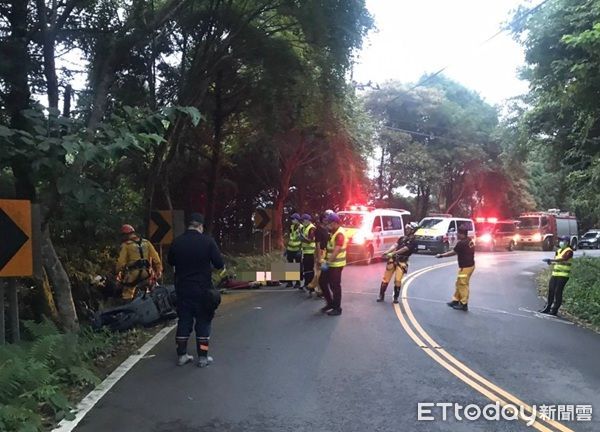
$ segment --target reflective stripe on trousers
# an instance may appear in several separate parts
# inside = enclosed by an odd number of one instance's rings
[[[469,287],[470,279],[476,267],[472,266],[473,267],[460,268],[457,277],[455,287],[455,292],[452,299],[453,301],[457,301],[463,304],[467,304],[469,300]]]

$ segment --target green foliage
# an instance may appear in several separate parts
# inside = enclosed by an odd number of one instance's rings
[[[497,186],[498,180],[507,181],[503,166],[497,161],[501,150],[496,134],[498,116],[495,108],[484,102],[479,95],[444,77],[435,77],[419,88],[410,88],[398,83],[390,83],[380,90],[373,91],[366,96],[366,105],[370,112],[380,120],[382,127],[377,138],[380,146],[379,177],[376,181],[380,199],[391,199],[395,190],[403,186],[416,195],[416,216],[421,218],[434,203],[439,209],[458,213],[470,214],[480,208],[496,206],[501,208],[506,207],[507,197],[498,195],[502,192]]]
[[[42,431],[43,419],[50,417],[56,420],[71,417],[71,403],[68,396],[74,388],[82,388],[99,383],[99,379],[94,370],[94,361],[100,353],[111,352],[118,337],[107,332],[97,333],[86,328],[77,334],[60,332],[50,320],[39,323],[24,321],[25,343],[0,347],[0,429],[4,431]]]
[[[524,20],[520,19],[522,11],[515,16],[515,36],[525,47],[527,66],[522,75],[530,81],[531,92],[523,99],[527,106],[521,118],[521,127],[527,132],[520,140],[532,153],[529,164],[532,183],[539,202],[549,197],[555,207],[574,210],[582,221],[582,228],[586,229],[600,223],[600,216],[596,210],[600,205],[600,196],[597,191],[598,165],[600,158],[600,79],[600,0],[557,0],[545,4],[541,9]]]
[[[570,279],[564,291],[563,298],[563,305],[561,309],[565,311],[577,319],[597,329],[600,329],[600,258],[583,257],[574,259]],[[538,278],[541,293],[545,296],[547,295],[548,282],[551,274],[551,269],[545,269]]]

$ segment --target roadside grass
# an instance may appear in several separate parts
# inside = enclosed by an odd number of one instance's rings
[[[226,266],[232,271],[237,274],[242,272],[265,271],[271,271],[271,265],[275,263],[282,263],[286,261],[282,256],[282,252],[275,251],[268,254],[262,255],[247,255],[229,256],[225,256]]]
[[[570,279],[564,291],[563,298],[563,304],[561,308],[561,313],[581,325],[600,333],[600,258],[586,257],[573,259],[573,265]],[[538,274],[537,280],[538,284],[538,291],[541,296],[547,299],[548,288],[548,284],[551,274],[551,268],[549,267]]]

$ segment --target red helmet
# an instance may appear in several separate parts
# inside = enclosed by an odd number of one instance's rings
[[[135,230],[133,226],[128,224],[124,224],[121,228],[120,230],[121,234],[130,234],[135,232]]]

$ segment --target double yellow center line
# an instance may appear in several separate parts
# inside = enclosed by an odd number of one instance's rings
[[[519,411],[519,418],[525,422],[530,421],[534,414],[533,408],[512,394],[496,385],[472,370],[441,347],[421,326],[415,317],[408,302],[408,291],[411,284],[417,277],[434,270],[456,264],[452,262],[428,267],[415,272],[405,279],[401,293],[402,301],[402,307],[398,304],[394,305],[396,314],[405,331],[418,346],[435,361],[451,373],[471,387],[492,401],[497,402],[502,406],[512,405],[532,416],[527,418]],[[574,432],[570,429],[557,421],[543,417],[539,412],[535,412],[536,419],[531,426],[540,431],[549,432],[553,431]]]

